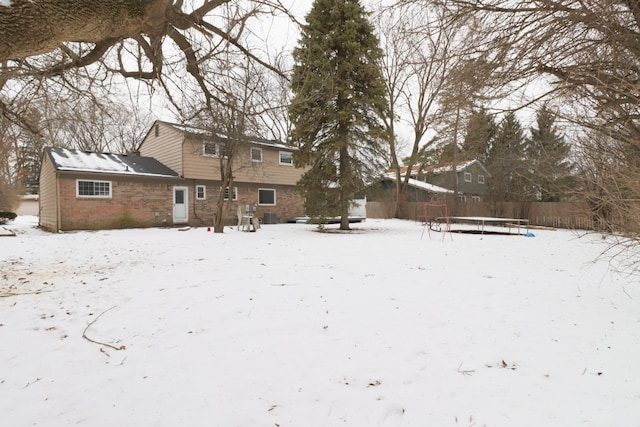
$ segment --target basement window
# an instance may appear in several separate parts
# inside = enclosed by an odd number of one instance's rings
[[[77,194],[76,192],[77,197],[96,198],[111,198],[112,194],[111,190],[112,186],[110,181],[77,180],[76,183]]]

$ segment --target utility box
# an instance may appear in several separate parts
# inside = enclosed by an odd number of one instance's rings
[[[276,224],[278,223],[278,219],[276,214],[275,213],[267,212],[263,214],[263,219],[262,223],[265,224]]]

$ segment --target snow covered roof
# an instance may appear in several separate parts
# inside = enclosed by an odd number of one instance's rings
[[[434,165],[433,167],[425,167],[423,171],[436,174],[452,171],[453,163],[449,163],[447,164]],[[471,165],[478,162],[477,160],[470,160],[468,161],[460,162],[455,165],[456,171],[461,171],[465,169]]]
[[[408,184],[410,186],[434,193],[440,193],[453,194],[455,191],[451,190],[431,184],[421,181],[414,179],[409,179]]]
[[[50,158],[56,170],[65,171],[103,173],[138,176],[165,177],[175,178],[179,177],[177,173],[154,158],[131,155],[91,152],[62,148],[46,147],[45,152]]]
[[[421,171],[425,173],[438,174],[447,172],[451,172],[453,167],[453,163],[440,163],[442,164],[426,166]],[[455,167],[456,171],[459,172],[463,171],[471,165],[476,164],[480,166],[487,175],[488,173],[485,167],[478,160],[472,159],[474,160],[463,161],[456,164]],[[412,174],[418,174],[421,170],[421,165],[416,165],[412,167]],[[405,167],[402,167],[401,172],[404,176],[409,168]],[[393,172],[392,170],[387,173]]]
[[[428,183],[411,178],[407,181],[409,186],[423,190],[432,193],[450,194],[454,194],[454,191]],[[396,178],[395,173],[387,173],[383,175],[386,178],[393,180]]]
[[[222,140],[228,139],[227,135],[220,134],[207,129],[192,126],[161,121],[160,123],[171,127],[175,129],[188,134],[206,138],[216,138]],[[265,146],[291,151],[295,151],[296,147],[291,147],[280,141],[247,136],[243,139],[249,143],[256,145]]]

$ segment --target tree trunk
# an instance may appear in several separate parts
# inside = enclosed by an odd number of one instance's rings
[[[220,160],[221,184],[218,201],[216,208],[214,219],[214,233],[224,233],[225,208],[233,199],[233,186],[232,159],[228,157],[227,158],[221,157]],[[226,188],[229,188],[229,197],[227,201],[225,201],[225,196]],[[231,149],[227,154],[231,157]]]
[[[350,175],[351,171],[349,163],[350,162],[347,144],[345,142],[340,149],[340,193],[340,199],[339,201],[341,214],[340,225],[340,230],[350,230],[349,223],[349,214],[350,194],[347,190],[345,181],[350,182],[352,178]],[[345,141],[347,136],[342,136]]]
[[[0,6],[0,61],[23,58],[50,52],[58,48],[66,41],[97,43],[122,39],[142,34],[153,36],[156,32],[162,33],[173,2],[168,0],[14,0],[11,6]]]

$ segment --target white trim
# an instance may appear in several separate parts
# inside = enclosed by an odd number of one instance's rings
[[[203,141],[202,146],[202,156],[206,157],[219,158],[221,157],[221,152],[222,152],[224,148],[224,144],[222,143],[207,141]],[[207,146],[211,147],[215,147],[215,154],[211,154],[206,152],[206,148]],[[226,157],[226,153],[222,153],[222,157]]]
[[[259,188],[258,191],[258,205],[261,206],[276,206],[276,190],[271,188]],[[269,191],[273,192],[273,203],[260,203],[260,192],[262,191]]]
[[[87,179],[76,179],[76,198],[88,198],[107,199],[112,198],[112,181],[95,180]],[[104,184],[108,184],[108,195],[80,195],[80,182],[90,182],[95,184],[97,183]]]
[[[293,166],[293,153],[288,151],[279,151],[279,163],[280,165],[289,166]],[[282,155],[284,154],[288,154],[291,160],[289,163],[285,162],[282,161]]]
[[[206,200],[206,185],[196,185],[195,188],[195,196],[196,200]],[[201,188],[202,190],[202,197],[199,196],[199,191],[197,191]]]
[[[188,223],[189,219],[188,196],[189,194],[188,187],[180,186],[173,186],[172,197],[173,205],[172,214],[174,223]],[[182,217],[176,217],[176,190],[182,190],[184,195],[184,202],[185,214],[184,218]]]
[[[233,189],[232,201],[237,201],[238,199],[238,188],[234,186]],[[225,190],[224,200],[226,201],[229,200],[228,193],[229,195],[229,187],[226,187]]]
[[[250,159],[252,162],[256,162],[259,163],[263,162],[263,152],[262,148],[256,147],[250,147]],[[259,153],[259,159],[255,158],[254,157],[254,151],[255,149],[255,153]]]

